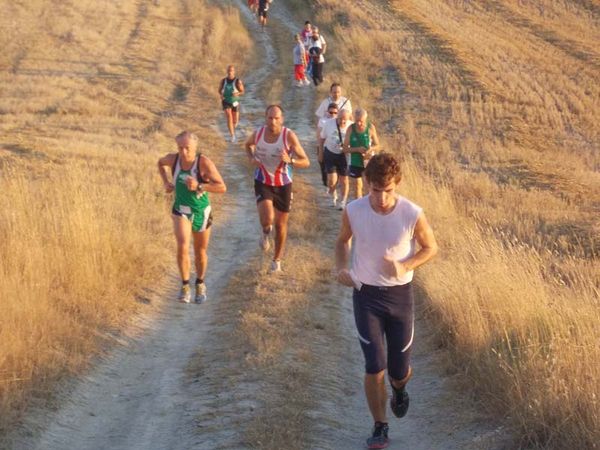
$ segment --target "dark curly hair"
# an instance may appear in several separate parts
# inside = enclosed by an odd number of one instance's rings
[[[365,172],[366,180],[371,184],[381,186],[385,186],[391,182],[399,183],[402,177],[401,163],[400,160],[390,153],[382,152],[372,157],[368,163]]]

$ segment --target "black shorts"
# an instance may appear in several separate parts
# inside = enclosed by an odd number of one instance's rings
[[[409,372],[411,350],[414,334],[414,304],[412,284],[408,283],[404,285],[385,287],[363,285],[360,291],[353,289],[353,305],[355,320],[360,342],[365,358],[365,369],[367,374],[375,374],[387,368],[389,376],[397,380],[405,379]]]
[[[231,103],[227,102],[224,100],[222,100],[222,104],[223,110],[230,109],[232,109],[233,112],[237,112],[238,111],[239,103],[235,106]]]
[[[354,166],[350,165],[348,169],[348,175],[353,178],[361,178],[365,168],[363,167]]]
[[[264,17],[266,19],[268,15],[268,13],[267,9],[261,8],[259,8],[258,11],[258,17]]]
[[[258,203],[264,200],[268,200],[272,201],[274,208],[282,212],[287,213],[291,211],[292,196],[292,183],[282,186],[273,186],[267,185],[259,181],[255,180],[254,185],[256,201]]]
[[[348,176],[348,166],[345,153],[337,154],[330,151],[326,148],[324,148],[324,153],[323,157],[325,168],[326,173],[329,174],[336,173],[341,176]]]

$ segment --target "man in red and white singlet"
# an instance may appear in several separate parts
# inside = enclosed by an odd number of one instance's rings
[[[270,272],[276,272],[281,271],[281,258],[287,235],[287,224],[292,198],[292,176],[294,168],[308,168],[310,163],[295,133],[291,130],[283,126],[284,117],[282,108],[278,105],[270,105],[266,110],[266,123],[251,134],[245,144],[245,148],[250,162],[255,167],[254,178],[254,185],[258,212],[262,230],[260,242],[261,247],[265,252],[270,248],[269,237],[273,224],[275,228],[275,247]]]

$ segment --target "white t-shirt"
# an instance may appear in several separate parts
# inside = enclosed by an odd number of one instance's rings
[[[415,254],[416,239],[414,235],[414,230],[422,208],[403,197],[398,195],[396,204],[393,211],[385,215],[379,214],[374,211],[369,201],[369,195],[348,203],[346,209],[354,239],[351,274],[355,282],[375,286],[391,286],[407,284],[413,279],[413,270],[398,278],[389,277],[383,274],[384,255],[401,262],[409,258]]]
[[[336,101],[335,101],[330,97],[322,101],[315,113],[318,118],[324,118],[328,117],[327,115],[328,107],[330,103],[335,103],[338,107],[338,114],[343,109],[347,110],[351,115],[352,111],[352,106],[350,100],[343,96],[339,96],[341,97]]]
[[[310,54],[310,48],[313,47],[317,47],[323,50],[323,46],[326,44],[325,40],[322,35],[319,35],[319,37],[316,41],[312,39],[312,35],[310,35],[307,39],[305,43],[305,46],[307,50]],[[325,61],[324,55],[321,52],[318,62],[320,63],[324,63]]]
[[[346,121],[346,127],[340,127],[338,132],[337,119],[331,118],[332,119],[325,120],[320,133],[321,138],[325,140],[324,145],[331,153],[342,154],[342,147],[346,132],[348,128],[353,122]],[[341,140],[339,139],[341,134]]]

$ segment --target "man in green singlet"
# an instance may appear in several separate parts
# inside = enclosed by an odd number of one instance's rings
[[[368,119],[368,115],[365,109],[360,108],[355,111],[355,121],[348,129],[345,136],[344,148],[344,152],[350,154],[350,159],[348,175],[351,179],[355,180],[355,198],[360,198],[363,194],[364,169],[368,161],[375,153],[379,148],[379,141],[375,126]]]
[[[196,273],[197,277],[196,282],[195,303],[203,303],[206,299],[206,288],[204,281],[208,261],[207,251],[210,235],[210,226],[212,222],[211,207],[208,192],[217,193],[222,193],[226,192],[226,186],[219,172],[212,161],[204,155],[197,154],[198,144],[198,139],[196,135],[187,131],[183,131],[175,138],[178,149],[178,153],[170,153],[159,159],[158,168],[166,193],[174,192],[174,201],[172,209],[172,216],[177,246],[177,260],[182,282],[182,286],[178,301],[186,303],[191,302],[190,273],[191,265],[189,253],[190,241],[193,237]]]
[[[232,64],[227,67],[227,76],[221,80],[219,87],[219,93],[227,122],[228,129],[230,133],[232,143],[236,142],[235,130],[239,122],[240,110],[239,97],[244,94],[244,86],[241,80],[235,76],[235,68]]]

